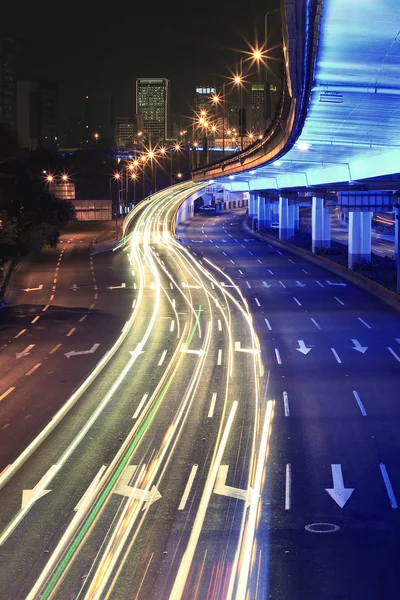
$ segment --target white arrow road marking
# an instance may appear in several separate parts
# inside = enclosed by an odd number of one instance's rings
[[[195,478],[197,472],[198,466],[199,465],[195,464],[192,467],[186,486],[179,505],[177,510],[184,510],[189,495]]]
[[[367,413],[363,404],[357,391],[354,390],[353,393],[361,412],[363,416],[367,416]]]
[[[250,504],[253,490],[250,486],[248,489],[241,489],[226,485],[226,481],[229,467],[229,465],[220,465],[216,479],[214,487],[214,493],[225,496],[231,497],[245,501],[246,507]]]
[[[16,353],[15,355],[17,360],[18,359],[25,356],[26,356],[30,354],[30,350],[35,347],[35,344],[33,344],[28,346],[20,353]]]
[[[102,465],[102,466],[91,483],[78,503],[73,510],[76,512],[81,509],[85,505],[86,505],[92,496],[95,489],[102,475],[106,469],[108,465]]]
[[[142,343],[138,343],[135,350],[133,351],[129,351],[129,354],[136,360],[137,357],[144,352],[142,349],[143,348],[143,344]]]
[[[128,485],[134,474],[137,469],[137,465],[128,465],[124,470],[114,490],[114,493],[125,496],[130,496],[133,488]]]
[[[150,505],[159,500],[162,496],[154,484],[150,490],[142,489],[127,485],[121,486],[118,485],[114,492],[114,493],[145,502],[146,504],[142,510],[149,507]],[[136,468],[135,464],[131,466]]]
[[[182,344],[180,351],[181,353],[194,354],[201,356],[205,354],[205,350],[203,349],[198,350],[194,350],[186,348],[186,344]]]
[[[306,347],[305,342],[302,340],[298,340],[299,348],[294,348],[298,351],[305,355],[307,355],[312,349],[312,347]]]
[[[303,287],[307,286],[306,285],[306,284],[301,283],[300,281],[296,280],[296,286]]]
[[[94,344],[90,350],[80,351],[71,351],[65,354],[66,357],[69,358],[73,356],[83,355],[95,353],[94,352],[99,348],[100,344],[98,343]]]
[[[78,287],[76,283],[74,284],[73,284],[71,289],[74,291],[77,291]]]
[[[117,286],[110,286],[107,288],[111,290],[115,289],[126,288],[126,283],[122,283],[121,285]]]
[[[341,508],[343,508],[349,499],[353,492],[355,488],[345,488],[343,479],[342,470],[341,464],[333,464],[331,465],[333,484],[333,488],[325,488],[325,490],[339,506]]]
[[[241,343],[240,341],[236,341],[235,344],[235,351],[249,353],[253,354],[257,354],[261,351],[255,348],[241,348]]]
[[[368,348],[369,347],[363,347],[357,339],[353,339],[351,340],[354,346],[351,348],[362,353],[363,354],[365,353]]]
[[[379,465],[384,482],[390,502],[392,509],[397,509],[398,507],[397,501],[395,496],[394,493],[393,489],[385,464],[382,463]]]
[[[371,329],[371,326],[362,319],[363,318],[358,317],[358,320],[365,326],[369,329]]]
[[[38,287],[34,288],[29,288],[23,289],[23,291],[28,292],[42,290],[43,288],[43,284],[40,284]]]
[[[395,358],[398,362],[400,362],[400,358],[394,351],[391,347],[387,347],[387,348],[390,352]]]
[[[266,288],[270,288],[272,286],[265,281],[262,281],[262,286]]]
[[[337,283],[329,281],[331,280],[326,280],[326,283],[330,284],[328,285],[337,286],[341,286],[345,287],[348,285],[345,283],[341,283],[343,282]]]

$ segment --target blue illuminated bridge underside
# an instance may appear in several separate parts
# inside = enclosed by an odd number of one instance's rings
[[[318,3],[320,16],[315,67],[309,102],[302,130],[294,145],[288,149],[279,149],[275,156],[269,152],[264,163],[247,170],[239,167],[236,171],[229,168],[229,175],[214,167],[192,175],[195,180],[212,178],[228,184],[231,190],[242,190],[304,188],[337,184],[354,185],[367,178],[381,177],[381,187],[390,188],[391,176],[400,171],[400,6],[398,0],[364,0],[324,0]],[[286,19],[296,3],[285,1]],[[389,176],[384,182],[381,176]],[[398,189],[395,181],[392,189]]]

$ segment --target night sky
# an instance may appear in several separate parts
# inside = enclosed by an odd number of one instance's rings
[[[165,77],[171,80],[172,108],[175,119],[188,114],[195,85],[220,83],[221,78],[228,75],[240,58],[239,51],[248,49],[247,41],[254,45],[257,39],[262,43],[264,35],[264,16],[267,11],[279,7],[279,0],[263,0],[183,2],[179,0],[171,2],[139,2],[123,3],[79,2],[58,3],[45,1],[25,3],[14,2],[2,7],[2,17],[0,21],[0,36],[18,37],[23,40],[24,54],[23,77],[56,81],[59,85],[61,111],[63,119],[75,111],[83,94],[97,91],[115,94],[116,115],[130,114],[134,98],[134,84],[136,77]]]

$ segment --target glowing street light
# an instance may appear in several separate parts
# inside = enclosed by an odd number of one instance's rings
[[[98,141],[99,137],[99,133],[95,133],[94,136],[95,140]]]
[[[154,151],[150,150],[148,153],[148,157],[151,159],[153,159],[155,155]]]
[[[47,179],[47,182],[52,183],[54,181],[54,177],[52,175],[48,175],[46,179]]]
[[[177,178],[180,179],[183,177],[182,173],[180,172],[177,173]]]
[[[68,181],[68,176],[67,174],[63,174],[61,178],[64,183]]]

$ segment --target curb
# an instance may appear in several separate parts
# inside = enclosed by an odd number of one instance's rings
[[[400,313],[400,295],[390,290],[360,274],[352,271],[346,267],[339,265],[328,259],[322,256],[317,255],[308,250],[294,246],[292,243],[281,240],[277,240],[274,236],[253,231],[244,223],[244,228],[262,241],[266,241],[278,247],[286,250],[299,257],[305,258],[310,262],[323,267],[335,274],[341,276],[348,281],[357,285],[375,296]]]

